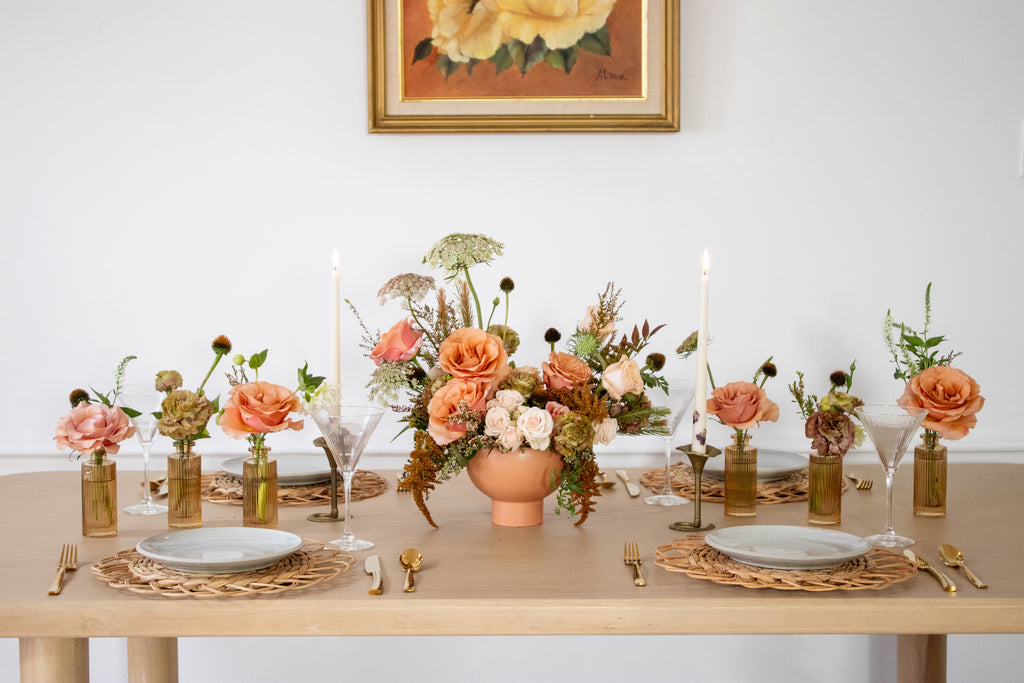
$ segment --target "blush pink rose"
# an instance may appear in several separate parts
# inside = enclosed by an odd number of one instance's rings
[[[553,420],[551,414],[546,410],[536,407],[531,407],[522,413],[517,421],[517,427],[532,448],[540,450],[546,450],[550,444],[550,438],[553,428]]]
[[[924,408],[929,412],[923,423],[924,428],[937,432],[941,437],[953,440],[963,438],[977,423],[976,413],[984,406],[984,399],[980,394],[980,386],[975,380],[961,370],[946,366],[931,366],[909,380],[903,395],[897,401],[898,405]]]
[[[290,420],[288,414],[301,411],[301,402],[295,394],[285,387],[267,382],[258,381],[236,385],[230,389],[219,424],[227,436],[238,439],[254,433],[272,433],[288,429],[301,430],[303,426],[303,420]]]
[[[437,444],[443,446],[464,436],[468,427],[458,422],[454,422],[449,419],[458,413],[460,405],[464,402],[472,411],[484,411],[489,391],[486,383],[454,377],[434,393],[428,405],[428,413],[429,417],[428,432]]]
[[[501,339],[497,336],[476,328],[463,328],[453,332],[441,344],[438,351],[438,363],[443,370],[456,378],[485,382],[494,387],[511,372],[508,362],[508,356]]]
[[[729,383],[713,390],[712,397],[707,400],[707,413],[718,418],[726,426],[736,429],[745,430],[763,421],[777,421],[779,417],[779,407],[767,397],[766,392],[755,384],[741,381]]]
[[[69,447],[79,453],[88,455],[101,451],[115,455],[119,450],[119,442],[134,435],[135,431],[128,417],[121,409],[98,404],[83,402],[74,407],[63,417],[58,420],[54,437],[58,449],[63,450]]]
[[[401,362],[408,361],[416,355],[422,344],[424,334],[422,330],[414,330],[408,318],[399,321],[387,332],[382,335],[381,339],[371,352],[370,357],[378,367],[382,361],[393,362]]]
[[[600,444],[607,445],[611,443],[617,435],[618,429],[618,421],[610,417],[602,420],[602,422],[595,426],[595,441]]]
[[[641,396],[644,387],[640,369],[636,362],[622,355],[619,361],[608,366],[602,376],[602,384],[612,399],[617,401],[625,394],[630,393]]]
[[[549,355],[548,362],[541,364],[544,384],[550,389],[563,390],[570,390],[578,386],[585,384],[590,381],[592,375],[589,365],[583,360],[571,354],[552,351]]]

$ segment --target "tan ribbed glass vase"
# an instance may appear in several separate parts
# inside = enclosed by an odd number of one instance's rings
[[[757,448],[749,446],[750,437],[745,435],[742,442],[738,441],[737,436],[733,434],[733,444],[727,445],[724,452],[725,462],[725,514],[738,517],[756,517],[757,475]]]
[[[193,444],[189,442],[176,442],[177,452],[167,458],[168,506],[168,527],[172,529],[188,529],[202,526],[201,487],[201,456],[192,450]]]
[[[842,457],[837,455],[822,455],[813,451],[810,455],[808,470],[809,492],[808,523],[816,525],[837,525],[841,523],[842,467]]]
[[[275,459],[269,457],[269,448],[250,448],[252,456],[243,462],[243,523],[246,527],[269,528],[278,528],[278,488],[277,463]]]
[[[947,462],[947,448],[939,443],[937,436],[933,438],[931,447],[928,443],[928,437],[926,433],[925,443],[915,446],[914,457],[914,480],[913,513],[919,517],[946,517]]]
[[[103,455],[91,455],[81,465],[82,535],[88,537],[105,537],[116,536],[118,532],[116,463]]]

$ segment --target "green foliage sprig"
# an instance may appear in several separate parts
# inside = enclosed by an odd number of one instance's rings
[[[931,322],[931,282],[926,287],[924,301],[924,319],[922,327],[919,331],[902,322],[896,323],[891,313],[891,309],[887,310],[883,323],[883,335],[893,363],[895,367],[893,378],[906,381],[928,367],[950,365],[962,352],[950,351],[941,355],[938,348],[947,338],[943,335],[928,336]]]

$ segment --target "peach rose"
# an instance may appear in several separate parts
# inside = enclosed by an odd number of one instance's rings
[[[441,343],[438,354],[438,362],[442,369],[456,378],[485,382],[493,386],[505,378],[510,372],[507,353],[500,338],[477,328],[463,328],[453,332]]]
[[[610,417],[605,419],[595,427],[595,435],[594,440],[598,443],[604,445],[610,444],[616,436],[618,431],[618,421]]]
[[[603,342],[608,336],[616,332],[614,321],[608,323],[603,327],[598,327],[596,321],[596,317],[600,307],[596,305],[587,306],[587,311],[583,319],[577,327],[582,331],[586,331],[595,336],[599,341]]]
[[[287,417],[293,412],[300,412],[302,407],[299,399],[292,391],[282,386],[262,381],[234,385],[230,390],[220,418],[220,425],[226,435],[232,438],[243,438],[254,433],[272,433],[288,429],[301,430],[303,426],[303,420],[291,420]]]
[[[549,389],[570,390],[589,381],[592,375],[589,365],[583,360],[571,354],[552,351],[549,355],[548,362],[541,364],[544,383]]]
[[[976,413],[984,406],[984,399],[980,394],[980,386],[975,380],[961,370],[946,366],[931,366],[909,380],[903,395],[896,401],[899,405],[925,408],[928,412],[923,424],[924,428],[937,432],[941,437],[953,440],[963,438],[977,423]]]
[[[729,383],[714,389],[711,397],[707,402],[707,413],[718,418],[724,425],[736,429],[745,430],[763,421],[777,421],[779,417],[779,407],[768,398],[765,391],[754,383],[741,381]]]
[[[461,403],[465,402],[470,410],[482,411],[486,404],[488,389],[486,383],[464,379],[454,378],[442,386],[432,397],[428,405],[429,422],[427,431],[437,444],[443,446],[464,436],[467,430],[466,425],[451,421],[448,419],[457,414]]]
[[[87,455],[102,451],[115,455],[119,450],[118,442],[135,435],[135,430],[128,417],[121,409],[98,404],[81,402],[57,422],[55,439],[59,450],[63,450],[69,447],[78,452]]]
[[[423,331],[414,330],[410,320],[406,318],[398,322],[387,332],[382,335],[381,339],[371,352],[370,357],[378,367],[382,361],[393,362],[400,362],[407,361],[414,357],[421,347],[423,339]]]
[[[608,366],[605,370],[602,377],[602,384],[612,399],[617,401],[627,393],[642,395],[644,387],[640,369],[636,362],[622,355],[619,361]]]

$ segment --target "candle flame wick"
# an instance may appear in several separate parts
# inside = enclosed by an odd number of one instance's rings
[[[338,270],[339,264],[340,259],[338,250],[336,248],[332,250],[332,266],[334,271]]]
[[[704,250],[703,254],[702,263],[702,267],[703,275],[707,276],[709,273],[709,255],[708,250]]]

